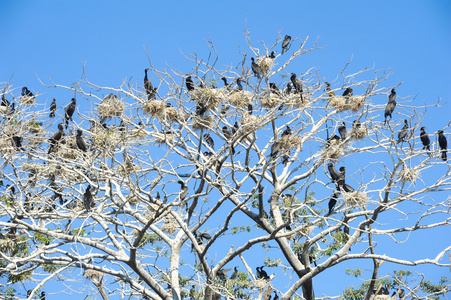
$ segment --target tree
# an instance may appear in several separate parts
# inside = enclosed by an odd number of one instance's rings
[[[414,106],[410,97],[400,99],[386,125],[382,116],[389,96],[393,104],[393,86],[382,87],[389,74],[384,70],[366,69],[347,75],[348,62],[341,72],[341,79],[330,83],[313,69],[297,74],[291,67],[297,58],[319,48],[316,43],[308,48],[308,37],[303,41],[293,37],[286,53],[272,58],[270,54],[282,46],[282,38],[278,36],[273,44],[260,49],[251,45],[250,35],[246,32],[245,37],[250,50],[235,67],[217,68],[219,56],[212,42],[207,60],[199,59],[196,53],[186,57],[194,63],[192,71],[156,70],[151,63],[144,84],[127,82],[118,88],[96,86],[85,77],[70,86],[43,82],[44,87],[64,89],[74,93],[72,104],[88,103],[96,109],[86,111],[78,106],[69,118],[69,99],[53,124],[49,124],[41,95],[17,95],[17,90],[9,83],[4,84],[3,97],[18,99],[15,107],[4,105],[1,141],[3,180],[1,222],[3,233],[0,237],[2,285],[5,297],[27,294],[21,283],[34,284],[28,299],[38,294],[47,282],[63,278],[90,278],[104,299],[109,295],[150,299],[242,299],[265,298],[275,291],[284,299],[315,299],[314,277],[338,264],[364,259],[373,261],[372,275],[357,290],[350,286],[342,294],[347,299],[368,299],[374,294],[386,294],[391,288],[398,295],[417,297],[444,295],[451,287],[446,277],[437,284],[423,279],[412,281],[411,271],[398,271],[385,278],[379,274],[380,264],[389,262],[405,267],[425,264],[450,267],[442,258],[451,248],[437,249],[435,258],[413,259],[380,252],[377,241],[388,236],[397,242],[401,236],[450,225],[450,171],[435,143],[426,151],[420,143],[419,128],[430,105]],[[262,247],[276,253],[272,258],[261,258],[259,264],[251,266]],[[275,267],[275,274],[268,275],[260,266]],[[347,272],[357,277],[363,276],[360,268]],[[408,133],[397,134],[406,123]],[[359,160],[359,168],[350,166],[353,160]],[[272,284],[281,277],[285,284]]]

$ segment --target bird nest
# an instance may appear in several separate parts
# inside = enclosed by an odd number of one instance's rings
[[[302,99],[299,94],[292,94],[288,96],[288,99],[285,104],[290,108],[297,107],[297,108],[305,106],[308,103],[307,98],[305,94],[302,95]]]
[[[408,168],[404,167],[399,173],[398,176],[403,182],[407,182],[408,181],[414,183],[416,182],[420,175],[420,171],[414,168]]]
[[[0,149],[3,150],[13,150],[13,142],[11,138],[5,136],[1,136],[3,137],[0,137]]]
[[[263,107],[272,108],[280,104],[281,103],[281,99],[276,94],[270,93],[261,98],[260,100]]]
[[[30,133],[33,133],[38,134],[43,132],[44,130],[44,129],[41,122],[37,122],[33,120],[30,120],[27,125],[27,128]]]
[[[2,239],[0,239],[0,251],[3,253],[8,253],[8,251],[10,251],[16,248],[17,244],[14,239],[4,238]]]
[[[358,112],[363,106],[365,102],[365,97],[360,95],[358,96],[354,96],[350,97],[348,105],[350,110],[351,110],[354,112]]]
[[[162,224],[161,230],[168,233],[172,234],[176,231],[179,226],[177,222],[172,218],[168,219],[167,219],[163,225]]]
[[[363,192],[356,191],[348,193],[344,192],[343,193],[343,200],[345,204],[351,207],[364,207],[366,204],[368,199],[368,195]]]
[[[242,123],[241,130],[244,132],[252,132],[256,130],[260,127],[260,117],[255,115],[250,115],[246,113],[244,113],[241,122]]]
[[[127,200],[130,205],[135,205],[139,204],[140,200],[137,196],[133,195],[129,195],[129,196]]]
[[[120,133],[115,130],[109,129],[107,129],[101,126],[95,126],[90,129],[91,133],[90,138],[92,142],[96,149],[102,150],[109,151],[115,148],[118,143],[119,145],[120,139]]]
[[[28,105],[31,105],[35,103],[35,96],[29,97],[31,96],[25,95],[24,95],[20,97],[20,103]]]
[[[350,137],[353,139],[360,140],[365,138],[368,134],[368,130],[366,126],[359,126],[361,127],[356,127],[351,129],[350,132]]]
[[[147,135],[147,133],[144,128],[138,128],[140,129],[135,129],[131,130],[129,136],[133,138],[145,138]]]
[[[165,107],[163,111],[159,114],[156,116],[160,119],[165,119],[171,121],[176,121],[179,119],[179,115],[177,110],[176,108],[171,106],[172,107]]]
[[[292,149],[295,148],[299,146],[301,141],[300,137],[299,137],[295,135],[286,135],[282,137],[277,141],[281,144],[280,145],[281,149],[286,150]]]
[[[236,91],[231,94],[227,99],[230,103],[240,108],[247,108],[247,107],[252,101],[253,94],[251,92],[242,90],[243,91]]]
[[[122,164],[118,166],[116,170],[120,175],[127,176],[135,172],[135,168],[133,163],[129,162],[128,163]]]
[[[197,130],[203,128],[209,128],[211,127],[213,122],[214,122],[214,117],[210,115],[206,115],[208,116],[194,116],[192,126],[194,130]]]
[[[166,143],[170,142],[171,144],[174,140],[174,137],[172,133],[156,133],[155,135],[155,139],[156,143],[160,145]]]
[[[341,96],[335,96],[331,97],[329,101],[329,105],[333,108],[341,111],[346,110],[351,110],[355,112],[359,111],[363,106],[365,102],[365,97],[360,95],[358,96],[347,97]]]
[[[57,153],[63,157],[67,159],[76,159],[80,152],[79,150],[72,147],[68,147],[64,145],[59,145],[61,146],[57,148]]]
[[[347,98],[346,98],[342,96],[334,96],[329,99],[329,105],[333,108],[339,110],[344,110],[347,105],[346,102]]]
[[[274,65],[274,59],[273,59],[269,57],[260,57],[256,62],[256,63],[261,69],[263,74],[267,74]]]
[[[263,289],[264,288],[269,284],[270,284],[270,281],[262,278],[260,279],[256,279],[258,280],[253,281],[254,286],[259,289]]]
[[[194,100],[206,106],[210,109],[212,110],[217,108],[220,102],[225,98],[226,94],[226,90],[222,89],[210,88],[198,88],[192,91],[191,92],[192,100]]]
[[[104,98],[102,102],[98,105],[97,110],[99,114],[102,118],[106,118],[110,117],[119,116],[124,112],[124,104],[123,102],[119,100],[117,96],[113,94],[109,94]]]
[[[99,280],[103,277],[103,273],[99,271],[90,269],[89,269],[85,271],[83,275],[86,278]]]
[[[344,155],[344,151],[343,147],[339,144],[335,143],[335,142],[333,139],[330,144],[325,146],[323,151],[323,155],[326,160],[329,159],[337,159]]]
[[[144,113],[149,114],[153,117],[160,115],[164,110],[165,106],[165,104],[163,101],[155,100],[151,100],[153,101],[148,101],[144,103],[143,109]]]

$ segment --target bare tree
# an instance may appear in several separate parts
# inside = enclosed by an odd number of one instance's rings
[[[370,260],[375,264],[371,275],[359,289],[346,289],[342,295],[348,299],[368,299],[374,295],[386,297],[391,288],[395,297],[402,295],[419,298],[443,295],[450,290],[450,282],[430,283],[421,274],[413,281],[408,271],[397,272],[388,277],[378,274],[381,263],[388,262],[407,267],[426,264],[444,267],[451,266],[443,257],[451,248],[437,249],[435,257],[413,259],[379,251],[378,238],[389,237],[396,243],[417,232],[450,225],[450,170],[434,140],[426,151],[420,141],[419,129],[426,115],[427,105],[415,107],[410,96],[393,98],[392,87],[382,86],[390,72],[369,68],[348,75],[347,63],[336,80],[324,79],[318,70],[295,70],[291,68],[296,59],[318,48],[316,41],[310,47],[308,40],[291,39],[290,48],[281,56],[282,36],[277,36],[273,44],[254,47],[247,31],[245,35],[249,50],[235,66],[218,67],[219,56],[211,41],[208,59],[200,59],[196,53],[186,56],[193,64],[192,70],[155,69],[151,63],[144,82],[126,82],[117,88],[96,86],[84,76],[69,87],[50,80],[42,83],[50,92],[55,88],[73,92],[75,112],[68,118],[70,98],[64,103],[65,111],[57,110],[53,125],[48,122],[49,110],[42,95],[22,95],[9,83],[2,84],[3,97],[15,103],[15,108],[2,103],[2,125],[0,141],[2,180],[0,224],[3,228],[0,240],[3,299],[15,295],[30,299],[42,291],[47,282],[63,278],[84,287],[83,292],[100,293],[101,297],[159,299],[265,299],[275,292],[283,299],[315,299],[315,276],[349,260]],[[396,103],[391,119],[385,126],[383,114],[390,94]],[[255,253],[262,253],[262,246],[275,254],[254,265]],[[82,286],[82,278],[89,278],[97,289],[88,291],[88,284]],[[284,285],[276,286],[274,277],[284,279]],[[33,287],[25,297],[24,282]],[[57,130],[55,124],[69,124]],[[68,287],[60,292],[75,293]],[[352,270],[353,275],[360,276],[359,270]],[[340,295],[322,295],[328,298]]]

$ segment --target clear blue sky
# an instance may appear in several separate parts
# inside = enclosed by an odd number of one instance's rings
[[[247,51],[243,34],[246,25],[249,30],[255,47],[260,39],[271,45],[278,32],[303,39],[308,35],[312,41],[319,37],[318,45],[327,47],[301,58],[295,66],[301,71],[316,66],[324,77],[331,81],[336,78],[347,61],[353,56],[352,71],[375,65],[375,69],[391,68],[393,74],[384,85],[392,86],[402,81],[397,91],[399,97],[416,95],[414,105],[435,103],[439,96],[445,102],[451,100],[451,17],[451,1],[322,1],[310,1],[100,1],[0,1],[0,82],[4,83],[13,76],[10,83],[17,88],[25,86],[36,92],[44,93],[43,99],[56,98],[60,107],[70,102],[71,94],[61,90],[48,90],[39,83],[37,76],[43,79],[50,77],[59,84],[68,85],[80,78],[83,64],[88,78],[95,84],[116,87],[131,76],[141,84],[144,68],[149,67],[144,47],[148,50],[153,64],[157,69],[170,65],[187,74],[194,65],[185,59],[181,53],[188,54],[195,51],[201,56],[207,54],[206,40],[211,38],[219,53],[221,64],[236,65],[240,58],[238,50]],[[424,123],[432,132],[449,125],[451,106],[448,102],[440,109],[429,109]],[[330,291],[336,294],[348,285],[341,268],[333,275],[344,280],[316,289],[317,296]],[[449,271],[442,269],[438,275],[449,275]],[[80,111],[85,104],[80,100]],[[319,276],[327,279],[331,274]]]

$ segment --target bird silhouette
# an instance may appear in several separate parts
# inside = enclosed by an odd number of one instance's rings
[[[86,142],[84,140],[82,136],[83,132],[81,131],[83,130],[77,129],[76,142],[78,149],[79,149],[84,152],[87,152],[88,148],[88,146]]]
[[[353,89],[349,87],[343,92],[342,96],[345,97],[349,98],[350,97],[353,95]]]
[[[93,206],[94,206],[93,197],[91,191],[91,187],[89,184],[85,191],[83,195],[83,204],[86,211],[90,211]]]
[[[55,151],[55,148],[64,135],[64,128],[62,123],[58,124],[58,130],[49,140],[49,144],[50,144],[49,148],[48,153],[49,154]]]
[[[189,92],[194,90],[195,88],[194,82],[193,81],[190,75],[188,75],[187,77],[186,75],[185,83],[187,88]]]
[[[388,123],[390,121],[386,119],[389,115],[391,121],[392,117],[392,114],[396,106],[396,93],[394,87],[391,91],[391,93],[388,98],[388,102],[386,106],[384,116],[385,118],[384,125]]]
[[[290,79],[292,83],[295,90],[295,93],[300,95],[301,101],[302,103],[303,101],[303,94],[302,81],[299,79],[297,77],[295,73],[291,73],[291,75]]]
[[[66,129],[68,126],[69,120],[73,120],[72,117],[74,113],[76,106],[76,99],[74,98],[72,98],[71,101],[65,109],[65,119]]]
[[[148,74],[147,73],[149,69],[147,67],[145,70],[144,85],[146,92],[148,101],[149,100],[155,100],[156,98],[156,92],[158,88],[159,87],[153,87],[152,83],[151,82],[148,78]]]
[[[291,40],[291,36],[287,35],[286,34],[282,43],[282,54],[283,54],[289,49],[289,45]]]
[[[338,131],[340,135],[342,140],[346,139],[347,134],[347,130],[345,122],[341,122],[343,123],[338,127]]]
[[[427,127],[421,127],[420,130],[420,139],[423,145],[423,150],[426,149],[428,151],[430,151],[430,139],[428,135],[425,131],[425,128]]]
[[[329,211],[328,212],[326,215],[326,217],[330,215],[331,215],[332,212],[335,205],[336,205],[340,192],[337,190],[336,190],[331,197],[328,204]]]
[[[254,57],[251,57],[251,68],[253,72],[258,79],[261,79],[261,74],[263,73],[259,65],[255,62]]]
[[[49,116],[50,118],[54,118],[55,116],[56,108],[57,108],[56,104],[56,100],[57,99],[53,98],[50,106],[50,112]]]
[[[400,143],[404,141],[406,136],[407,136],[408,130],[408,123],[407,119],[404,119],[404,125],[400,132],[398,134],[398,139],[397,143]]]
[[[443,161],[447,161],[447,140],[444,134],[443,130],[439,130],[438,133],[438,140],[441,151],[441,157]]]
[[[205,135],[203,136],[205,141],[208,145],[214,149],[214,142],[212,138],[209,133],[205,133],[207,134],[203,134]]]

